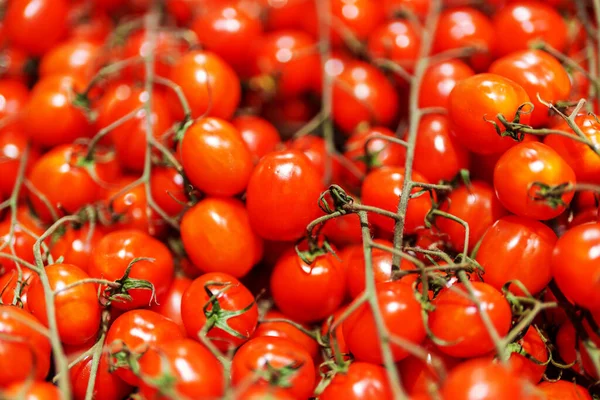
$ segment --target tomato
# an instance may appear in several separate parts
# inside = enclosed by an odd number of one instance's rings
[[[106,344],[110,358],[110,365],[114,364],[117,358],[116,353],[129,351],[135,354],[142,354],[138,361],[141,363],[149,355],[156,351],[156,347],[166,343],[184,338],[184,335],[176,323],[161,315],[153,311],[147,310],[132,310],[126,312],[115,319],[107,333],[106,340]],[[130,385],[137,385],[140,379],[128,368],[118,365],[114,373]]]
[[[173,340],[163,344],[158,344],[156,352],[150,352],[140,363],[141,374],[152,379],[157,379],[169,377],[172,381],[161,384],[160,380],[156,381],[156,387],[145,382],[140,384],[140,394],[149,399],[171,399],[173,396],[161,395],[160,389],[173,390],[177,397],[184,396],[191,399],[210,398],[217,398],[223,395],[224,390],[223,385],[223,367],[217,358],[205,347],[201,344],[187,338],[185,339]]]
[[[546,369],[546,365],[539,365],[517,352],[513,352],[510,356],[509,361],[510,368],[515,375],[520,376],[535,384],[539,382],[544,375]],[[522,349],[525,352],[543,364],[548,361],[549,355],[547,348],[539,333],[534,326],[530,326],[523,337],[517,343]]]
[[[422,20],[425,19],[431,4],[431,0],[383,0],[384,8],[387,15],[392,16],[405,11],[411,12]]]
[[[419,345],[426,337],[425,327],[422,319],[421,304],[416,300],[412,287],[405,283],[396,281],[380,283],[376,290],[377,300],[382,314],[383,320],[390,334],[414,344]],[[369,304],[365,302],[343,322],[343,333],[346,344],[356,360],[378,364],[383,363],[381,346],[373,314]],[[391,349],[393,359],[398,362],[409,354],[403,347],[392,344]]]
[[[502,114],[508,121],[512,121],[516,116],[519,107],[530,100],[525,90],[518,84],[500,75],[485,73],[466,78],[456,84],[449,97],[449,116],[451,121],[453,133],[461,144],[474,153],[483,154],[502,153],[516,143],[511,137],[501,137],[497,132],[493,124],[483,119],[485,118],[496,123],[501,132],[506,130],[497,118],[497,114]],[[530,114],[521,113],[519,117],[520,124],[528,124],[530,120]]]
[[[53,75],[75,75],[83,81],[89,81],[93,76],[98,65],[101,46],[93,41],[72,39],[72,40],[64,42],[53,48],[45,54],[40,63],[39,72],[41,78],[47,77]]]
[[[415,248],[425,250],[439,250],[448,252],[448,236],[440,232],[436,227],[432,226],[431,228],[419,228],[415,234],[416,236],[414,246]],[[429,263],[430,261],[429,257],[433,257],[433,259],[439,262],[441,258],[436,256],[415,251],[417,258],[424,262]]]
[[[452,134],[450,128],[450,122],[447,116],[439,114],[430,114],[422,117],[419,125],[415,147],[415,152],[413,166],[418,171],[430,182],[438,182],[442,180],[450,181],[458,174],[461,169],[467,169],[469,165],[469,154],[467,150]]]
[[[135,230],[120,230],[106,234],[96,246],[92,253],[92,261],[88,272],[92,278],[101,278],[113,281],[123,278],[129,265],[134,259],[142,257],[154,260],[140,260],[131,266],[129,278],[135,280],[144,280],[153,285],[156,297],[161,298],[168,290],[172,281],[174,268],[173,259],[168,249],[164,244],[145,233]],[[111,304],[116,308],[126,310],[149,306],[152,300],[153,292],[148,289],[128,289],[128,293],[132,298],[128,301],[116,301]]]
[[[362,199],[365,205],[375,206],[391,212],[396,213],[399,201],[402,194],[402,188],[405,177],[405,172],[404,168],[398,167],[386,167],[370,172],[365,178],[362,185]],[[408,201],[408,206],[405,218],[405,224],[404,229],[407,234],[415,233],[418,227],[423,226],[425,218],[432,206],[432,201],[429,195],[426,193]],[[372,214],[369,218],[375,226],[387,232],[393,232],[395,221],[391,218],[376,214]],[[412,181],[417,182],[428,183],[427,179],[416,171],[412,172]],[[412,189],[411,194],[421,191],[416,187]]]
[[[162,77],[168,77],[171,71],[172,64],[187,50],[181,38],[177,36],[174,32],[166,30],[159,30],[156,35],[156,40],[154,46],[154,56],[155,58],[153,68],[156,75]],[[137,79],[145,79],[146,73],[143,58],[149,56],[150,43],[148,40],[148,35],[147,30],[143,29],[131,33],[126,39],[123,49],[122,59],[132,59],[139,56],[140,61],[124,69],[123,74],[126,78]]]
[[[49,372],[51,351],[49,339],[34,327],[42,327],[38,319],[26,311],[14,306],[0,305],[0,332],[4,336],[0,341],[0,387],[6,387],[14,383],[22,381],[30,377],[34,380],[43,380]],[[16,340],[6,340],[6,337],[11,337]]]
[[[333,255],[328,253],[317,256],[311,264],[304,262],[296,252],[292,250],[283,255],[276,264],[271,276],[270,287],[275,304],[283,313],[300,322],[314,322],[322,320],[333,313],[341,305],[345,295],[346,288],[344,271],[341,264]]]
[[[344,399],[359,398],[365,400],[369,399],[373,400],[388,399],[393,399],[392,393],[385,368],[378,365],[358,361],[350,364],[347,371],[338,372],[318,398],[322,400],[333,399]]]
[[[543,394],[546,400],[592,400],[592,397],[585,388],[572,382],[562,381],[550,382],[549,381],[540,383],[537,387]]]
[[[69,4],[66,0],[16,0],[9,3],[4,15],[4,30],[8,39],[17,46],[31,55],[38,56],[53,48],[65,34],[68,26],[67,19]]]
[[[181,236],[185,250],[196,267],[204,272],[224,272],[239,278],[247,274],[251,269],[262,257],[262,239],[255,234],[250,225],[248,214],[242,202],[236,199],[220,198],[206,198],[198,203],[184,214],[181,224]]]
[[[442,204],[440,210],[450,214],[467,222],[469,227],[468,246],[469,253],[484,235],[490,226],[506,213],[496,196],[491,186],[482,181],[474,181],[467,186],[460,186],[452,191]],[[450,242],[456,251],[463,252],[465,233],[465,228],[460,223],[439,215],[436,219],[436,225],[440,231],[447,234]]]
[[[280,131],[282,137],[289,137],[293,135],[310,121],[317,114],[318,108],[310,100],[309,95],[303,95],[290,98],[285,98],[281,99],[277,98],[264,106],[261,115],[273,123],[276,128]]]
[[[600,294],[597,290],[597,278],[600,273],[600,255],[596,250],[600,243],[600,223],[588,223],[569,229],[556,243],[551,260],[552,275],[557,285],[568,298],[575,303],[589,309],[600,309]]]
[[[412,23],[405,19],[393,19],[377,27],[369,36],[367,46],[367,50],[370,56],[377,59],[386,59],[391,61],[402,67],[410,73],[414,70],[415,64],[419,55],[419,51],[421,44],[420,37],[420,33]]]
[[[226,119],[230,119],[237,107],[240,99],[241,93],[240,81],[233,69],[222,59],[214,53],[206,51],[194,50],[186,53],[173,65],[170,75],[170,79],[181,87],[191,109],[193,119],[202,116],[211,116]],[[171,90],[168,94],[168,100],[173,117],[180,121],[183,117],[183,111],[175,94]]]
[[[85,86],[78,78],[66,75],[52,75],[38,81],[32,89],[28,103],[23,112],[23,126],[26,132],[31,138],[34,144],[47,148],[63,144],[68,144],[81,137],[89,137],[92,133],[91,125],[82,111],[74,106],[71,102],[74,92],[82,91]]]
[[[18,398],[26,400],[61,400],[63,397],[58,387],[48,382],[23,382],[19,383],[16,383],[7,388],[6,392],[2,393],[9,398]]]
[[[442,290],[432,302],[435,310],[429,314],[429,328],[434,336],[446,342],[446,345],[437,344],[440,351],[451,356],[464,358],[484,355],[494,349],[494,344],[480,316],[476,305],[469,297],[467,289],[463,283],[457,283],[451,287]],[[502,337],[508,333],[511,325],[511,309],[507,301],[498,290],[483,282],[471,282],[474,294],[489,317],[499,336]]]
[[[29,211],[26,205],[18,207],[15,215],[17,223],[13,224],[10,215],[0,223],[0,245],[4,246],[1,253],[12,254],[14,248],[14,255],[27,262],[34,263],[34,256],[32,249],[38,237],[45,231],[39,222]],[[16,268],[15,263],[5,258],[0,258],[0,262],[3,272]],[[8,241],[8,245],[4,244]],[[11,225],[13,227],[11,232]]]
[[[446,51],[468,47],[478,47],[482,50],[469,58],[469,63],[471,67],[477,71],[485,71],[491,62],[491,51],[493,50],[495,41],[494,28],[491,21],[486,15],[472,7],[456,7],[443,11],[440,15],[436,28],[433,40],[433,52],[438,54]]]
[[[0,130],[0,198],[7,198],[11,195],[18,176],[20,163],[24,153],[28,145],[28,140],[21,130],[13,126],[8,126]],[[25,169],[25,176],[29,175],[32,167],[39,157],[39,151],[34,148],[30,148],[29,151]],[[24,190],[19,194],[25,195]]]
[[[567,43],[567,26],[559,12],[551,6],[542,2],[527,0],[514,2],[500,9],[494,16],[492,22],[496,38],[493,51],[497,58],[519,50],[526,50],[533,42],[541,40],[559,51],[563,51]]]
[[[278,130],[269,122],[265,119],[256,116],[248,115],[243,115],[235,118],[231,121],[232,125],[237,129],[252,155],[255,163],[265,155],[275,150],[280,145],[281,141]]]
[[[153,167],[150,180],[150,188],[152,197],[155,202],[167,215],[174,216],[183,211],[188,200],[186,194],[186,189],[184,186],[184,178],[174,167]]]
[[[442,388],[441,394],[444,398],[456,400],[465,400],[472,399],[477,397],[498,400],[526,399],[525,394],[527,391],[527,387],[522,379],[508,369],[501,365],[488,360],[475,359],[464,362],[455,368],[454,368],[447,378]]]
[[[7,79],[0,79],[0,118],[4,118],[8,116],[17,116],[24,108],[29,98],[29,91],[26,85],[17,80]]]
[[[274,310],[267,311],[262,319],[263,321],[259,323],[252,337],[280,337],[291,341],[303,347],[310,355],[314,360],[318,354],[318,345],[315,340],[291,324],[286,322],[267,322],[271,319],[288,319],[290,318],[278,311]],[[310,326],[303,325],[305,329],[310,330]]]
[[[93,392],[95,400],[112,400],[125,397],[132,391],[131,387],[115,374],[109,372],[108,355],[104,355],[100,358]],[[90,378],[90,374],[92,365],[92,355],[88,355],[68,370],[73,393],[74,400],[84,400]],[[71,356],[74,360],[91,346],[82,347],[80,350],[75,352]]]
[[[19,299],[23,309],[28,311],[27,293],[29,289],[29,285],[34,272],[27,268],[22,268],[21,282],[19,285],[19,272],[15,268],[5,272],[0,278],[0,297],[2,304],[9,305],[19,305]]]
[[[365,40],[372,36],[374,30],[383,22],[385,17],[383,7],[381,2],[374,2],[367,0],[334,0],[330,2],[333,33],[331,37],[332,44],[336,46],[340,45],[345,35],[345,31],[348,31],[359,40]],[[313,21],[318,21],[314,18]]]
[[[568,206],[574,195],[573,191],[564,192],[557,200],[546,200],[536,198],[543,189],[532,185],[535,182],[552,187],[563,184],[574,185],[576,177],[572,168],[549,146],[536,142],[518,144],[503,154],[496,164],[494,171],[494,185],[498,198],[507,210],[521,216],[529,217],[541,220],[548,220],[561,214]],[[557,205],[549,204],[550,201],[557,202]]]
[[[274,400],[292,400],[295,398],[287,393],[284,389],[276,387],[264,385],[260,383],[255,383],[246,388],[243,388],[242,391],[236,390],[236,395],[234,398],[237,400],[261,400],[265,399]]]
[[[295,150],[285,150],[270,153],[261,159],[252,173],[246,193],[246,206],[251,226],[258,235],[266,239],[284,241],[297,239],[305,234],[305,227],[322,213],[316,204],[323,189],[320,177],[317,170],[302,152]]]
[[[484,235],[477,253],[476,260],[485,269],[484,281],[499,290],[509,281],[519,280],[531,294],[536,294],[546,287],[552,277],[550,264],[554,247],[557,239],[556,234],[548,227],[542,223],[531,219],[515,216],[506,216],[496,221]],[[517,285],[512,284],[509,289],[514,293],[522,295],[522,291]]]
[[[289,148],[296,150],[301,150],[310,160],[317,169],[320,175],[324,176],[327,166],[328,158],[331,158],[331,180],[336,181],[341,174],[341,164],[336,158],[328,154],[326,142],[323,138],[311,135],[305,135],[292,140],[289,143]]]
[[[216,118],[202,118],[189,127],[179,145],[178,149],[186,175],[194,186],[210,195],[230,196],[243,192],[248,184],[253,168],[252,155],[235,127],[226,121]]]
[[[0,53],[3,60],[3,64],[0,68],[0,73],[2,77],[12,79],[26,84],[31,81],[31,77],[27,74],[26,67],[28,60],[28,54],[21,50],[21,49],[14,46],[5,46]]]
[[[81,228],[77,229],[72,226],[67,226],[65,232],[51,245],[51,254],[56,261],[59,257],[63,257],[63,263],[76,265],[84,271],[88,272],[91,261],[91,254],[93,249],[103,237],[104,233],[101,227],[97,226],[92,227],[88,224],[84,224]]]
[[[160,299],[158,299],[158,304],[153,304],[150,309],[168,318],[179,325],[182,331],[184,331],[185,327],[183,323],[181,312],[181,304],[184,292],[191,285],[192,280],[184,276],[175,276],[167,293]]]
[[[238,347],[248,340],[255,331],[258,319],[258,312],[254,297],[247,288],[234,277],[228,274],[219,272],[205,274],[194,280],[184,293],[181,302],[181,316],[186,329],[189,336],[199,341],[202,330],[207,329],[206,336],[219,348],[224,351]]]
[[[71,23],[69,27],[69,39],[79,39],[101,44],[106,40],[114,27],[111,18],[105,13],[101,11],[92,12],[90,13],[85,4],[72,4],[71,9],[70,18],[75,17],[75,21],[70,21]]]
[[[583,360],[583,354],[587,352],[584,347],[577,338],[577,334],[573,325],[570,321],[566,320],[560,325],[554,342],[556,345],[560,358],[564,363],[569,364],[573,363],[572,369],[578,373],[582,373],[582,362],[577,361],[577,353],[578,349]]]
[[[168,0],[165,5],[168,13],[174,17],[178,24],[182,25],[186,25],[200,8],[206,6],[208,2],[205,0]]]
[[[430,107],[439,107],[448,108],[448,99],[451,92],[458,82],[474,75],[476,73],[465,63],[457,59],[452,59],[437,63],[428,67],[423,76],[421,85],[419,91],[419,106],[423,108]]]
[[[362,229],[360,224],[360,220],[357,214],[348,214],[333,219],[327,222],[322,231],[323,235],[332,243],[340,247],[361,243],[362,241]]]
[[[534,106],[530,122],[533,127],[547,126],[550,121],[549,109],[538,100],[538,95],[544,102],[553,103],[569,98],[571,87],[569,76],[559,61],[547,53],[540,50],[524,50],[511,53],[495,61],[489,68],[489,72],[503,76],[512,80],[523,87]]]
[[[578,180],[593,183],[600,183],[600,157],[586,144],[577,142],[568,137],[564,137],[557,135],[550,135],[544,138],[544,143],[554,149],[573,169]],[[575,118],[575,122],[587,138],[596,146],[600,145],[600,125],[593,116],[585,115],[580,115]],[[564,122],[553,128],[567,132],[575,135],[571,128]]]
[[[394,122],[399,110],[399,98],[396,90],[381,71],[366,62],[354,60],[348,62],[343,70],[333,82],[333,96],[332,111],[334,121],[346,136],[350,135],[361,122],[369,122],[375,125],[389,126]]]
[[[192,24],[192,29],[205,49],[216,53],[242,76],[249,76],[249,64],[253,61],[248,50],[253,44],[259,40],[262,32],[261,21],[249,13],[240,5],[232,4],[220,4],[206,8],[205,12],[199,14]]]
[[[277,337],[256,337],[244,344],[234,355],[231,368],[231,378],[234,386],[242,385],[254,378],[258,378],[257,382],[266,383],[281,388],[296,399],[304,399],[310,397],[314,389],[315,377],[315,366],[309,353],[300,345],[286,339]]]
[[[335,349],[334,344],[334,339],[340,354],[345,354],[349,353],[349,351],[344,338],[343,331],[343,324],[338,325],[335,330],[331,330],[332,325],[335,323],[346,310],[347,306],[343,306],[335,311],[331,317],[323,321],[321,328],[321,334],[332,353],[334,353]]]
[[[585,344],[584,340],[579,339],[578,350],[581,357],[576,359],[581,360],[581,364],[587,375],[597,380],[600,372],[597,369],[595,365],[598,359],[598,355],[595,353],[593,345],[596,349],[600,343],[600,336],[596,330],[598,325],[598,321],[600,321],[600,315],[597,311],[593,311],[590,316],[590,317],[594,322],[596,326],[592,327],[587,319],[584,320],[582,324],[585,332],[579,333],[577,336],[578,338],[585,333],[588,337],[589,343]]]

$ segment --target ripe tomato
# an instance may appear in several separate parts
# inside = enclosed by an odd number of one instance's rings
[[[101,227],[95,226],[92,230],[89,224],[85,224],[81,228],[77,229],[72,226],[67,226],[65,232],[51,245],[51,254],[56,261],[59,257],[63,257],[63,263],[76,265],[84,271],[87,272],[91,263],[91,257],[92,251],[103,237],[104,233]]]
[[[451,92],[458,82],[466,78],[473,76],[475,73],[467,64],[458,59],[451,59],[430,66],[424,73],[419,91],[419,106],[423,108],[430,107],[439,107],[448,108],[448,99]]]
[[[442,290],[432,302],[435,310],[429,314],[429,328],[434,336],[449,343],[445,345],[437,344],[438,349],[444,353],[454,357],[464,358],[481,356],[493,350],[494,344],[480,316],[476,305],[469,297],[467,289],[463,283],[456,283],[451,287]],[[511,325],[511,309],[507,301],[498,290],[483,282],[471,282],[474,294],[491,320],[493,325],[500,337],[507,334]],[[460,325],[456,321],[461,321]]]
[[[246,388],[245,388],[240,391],[236,389],[236,395],[235,400],[261,400],[265,399],[274,400],[293,400],[296,398],[288,394],[284,389],[268,385],[265,385],[260,382],[259,383],[255,383]]]
[[[29,98],[29,92],[27,86],[20,81],[9,79],[0,79],[0,118],[4,118],[8,116],[17,116],[24,108]]]
[[[73,39],[64,42],[48,51],[42,59],[39,68],[39,74],[41,78],[59,74],[70,75],[74,75],[85,82],[91,79],[100,63],[99,57],[101,48],[99,44],[88,40]]]
[[[328,253],[317,256],[311,264],[305,263],[295,251],[291,250],[282,256],[276,264],[270,279],[270,288],[275,304],[283,313],[300,322],[316,322],[322,320],[333,313],[343,302],[346,290],[344,269],[341,264],[333,255]]]
[[[516,375],[524,378],[528,380],[532,383],[537,384],[542,378],[546,369],[546,365],[540,365],[522,355],[517,352],[513,352],[509,359],[510,370]],[[534,326],[530,326],[523,337],[517,343],[522,349],[525,352],[541,363],[547,362],[549,355],[546,346],[539,333]]]
[[[503,76],[512,80],[523,87],[534,106],[530,122],[533,127],[539,127],[546,126],[550,121],[549,109],[538,100],[538,96],[546,102],[553,103],[569,98],[571,87],[569,76],[559,61],[547,53],[540,50],[524,50],[517,52],[511,53],[495,61],[489,68],[489,72]]]
[[[246,193],[246,206],[251,226],[258,235],[266,239],[284,241],[295,240],[303,235],[308,224],[319,216],[321,212],[316,203],[323,189],[320,177],[316,169],[302,152],[295,150],[286,150],[271,153],[262,158],[252,173]]]
[[[23,114],[23,126],[26,132],[31,138],[34,144],[47,148],[70,143],[78,138],[90,136],[92,132],[91,125],[82,111],[74,106],[71,102],[74,92],[81,91],[85,86],[84,82],[73,76],[63,75],[52,75],[38,81],[33,88],[28,102]]]
[[[294,139],[289,142],[289,148],[302,151],[310,160],[317,169],[320,175],[324,176],[327,166],[328,158],[331,157],[331,177],[332,181],[337,181],[341,174],[341,163],[334,157],[328,155],[327,146],[325,140],[321,137],[310,135],[306,135],[301,137]]]
[[[579,349],[582,361],[584,357],[583,355],[587,352],[578,339],[576,331],[573,325],[569,320],[565,320],[559,327],[554,343],[555,343],[561,360],[567,364],[573,363],[573,370],[578,373],[583,373],[582,368],[582,362],[577,361],[577,352]]]
[[[384,400],[393,398],[386,371],[382,366],[357,361],[350,364],[346,371],[338,372],[319,397],[320,400],[327,400],[359,398],[365,400]]]
[[[30,212],[27,206],[23,205],[17,209],[16,215],[17,223],[13,224],[10,215],[0,223],[0,245],[4,247],[1,253],[12,254],[14,248],[14,255],[27,262],[34,263],[34,255],[32,249],[37,239],[44,231],[42,226],[39,221]],[[4,258],[0,258],[0,265],[3,273],[16,267],[14,262]],[[6,241],[9,244],[5,245]]]
[[[412,286],[402,282],[394,281],[381,283],[376,288],[377,299],[384,322],[388,329],[390,334],[412,343],[418,345],[426,338],[426,332],[422,317],[421,305],[415,298]],[[356,360],[378,364],[383,363],[381,346],[373,314],[369,304],[365,303],[343,322],[343,333],[346,344]],[[403,348],[397,345],[391,345],[392,356],[396,362],[407,357],[409,353]]]
[[[596,250],[600,243],[600,223],[587,223],[570,229],[556,242],[551,261],[552,275],[559,288],[571,301],[588,309],[600,309],[600,293],[597,289],[597,278],[600,273],[600,255]]]
[[[365,178],[362,185],[362,199],[364,204],[381,208],[388,211],[395,213],[397,210],[399,200],[402,195],[402,188],[405,177],[404,178],[405,169],[400,167],[385,167],[370,172]],[[415,233],[418,227],[423,226],[425,218],[432,206],[432,201],[429,195],[426,193],[408,201],[408,206],[405,218],[405,224],[404,229],[407,234]],[[369,218],[375,226],[387,232],[393,232],[395,220],[378,214],[373,214]],[[428,183],[427,179],[416,171],[413,171],[412,178],[414,182]],[[421,191],[416,187],[411,192],[411,194]]]
[[[153,51],[155,59],[153,67],[155,75],[162,77],[168,77],[171,71],[172,64],[187,50],[182,40],[173,31],[165,30],[159,30],[156,35],[156,39]],[[126,38],[121,59],[132,59],[136,57],[144,58],[149,56],[150,44],[146,30],[142,29],[132,33]],[[123,74],[126,78],[134,80],[139,79],[145,79],[146,73],[143,61],[131,65],[123,70]]]
[[[185,291],[181,301],[181,314],[183,322],[189,336],[194,339],[199,340],[203,329],[207,329],[206,336],[220,349],[224,351],[238,347],[248,340],[255,331],[258,319],[258,312],[254,297],[247,288],[234,277],[228,274],[219,272],[211,272],[203,275],[195,279]]]
[[[458,174],[460,170],[468,168],[469,164],[469,154],[466,148],[451,134],[450,127],[450,122],[447,116],[439,114],[430,114],[424,116],[420,121],[416,140],[415,151],[413,166],[418,171],[430,182],[436,183],[442,180],[450,181]]]
[[[339,247],[349,246],[354,244],[358,244],[362,242],[362,231],[358,215],[354,214],[348,214],[333,219],[327,222],[322,231],[323,235],[327,238],[327,240]]]
[[[106,234],[92,251],[92,260],[89,270],[90,277],[101,278],[113,281],[122,279],[131,262],[135,259],[141,257],[150,258],[154,261],[141,260],[132,265],[129,275],[130,280],[144,280],[152,284],[156,297],[160,298],[168,291],[173,278],[173,259],[167,247],[162,243],[143,232],[135,230],[120,230]],[[128,301],[116,301],[112,303],[115,308],[125,310],[149,306],[153,295],[152,290],[135,288],[127,291],[132,298]]]
[[[343,71],[338,75],[333,84],[333,98],[332,111],[334,121],[347,136],[351,135],[355,128],[363,121],[378,125],[388,126],[395,121],[399,108],[399,98],[396,90],[383,73],[375,67],[363,61],[352,60],[347,63]]]
[[[162,395],[162,390],[173,390],[178,396],[192,399],[211,398],[218,398],[222,396],[224,391],[223,384],[223,367],[217,358],[203,345],[187,338],[183,338],[165,343],[158,344],[156,351],[150,352],[140,361],[140,372],[156,383],[140,382],[140,394],[148,399],[170,399],[172,396]],[[168,377],[169,381],[160,381]]]
[[[21,49],[34,56],[38,56],[53,48],[65,34],[68,26],[67,21],[69,3],[65,0],[16,0],[9,3],[5,12],[3,21],[4,25],[4,32],[9,40]]]
[[[585,388],[572,382],[562,381],[550,382],[549,381],[540,383],[537,387],[545,397],[546,400],[592,400],[592,397]]]
[[[184,186],[184,178],[175,168],[169,167],[153,167],[150,180],[150,188],[152,197],[155,202],[167,215],[174,216],[183,211],[188,200],[186,194],[186,190]]]
[[[136,361],[143,362],[144,358],[156,351],[156,347],[162,344],[177,340],[184,338],[184,334],[176,324],[167,318],[153,311],[147,310],[131,310],[123,314],[116,318],[107,332],[106,341],[108,352],[110,358],[109,365],[114,365],[117,361],[117,353],[131,353],[142,356]],[[140,380],[129,368],[117,365],[114,373],[124,381],[130,385],[137,386]]]
[[[15,306],[0,305],[0,331],[4,337],[0,341],[0,387],[4,388],[14,383],[22,381],[30,377],[36,380],[43,380],[49,372],[51,351],[49,339],[37,330],[35,326],[42,326],[38,319],[26,311]],[[16,340],[6,340],[7,336]]]
[[[469,64],[477,71],[485,71],[491,62],[491,51],[493,50],[495,38],[492,23],[486,15],[472,7],[456,7],[443,11],[440,16],[437,24],[433,41],[433,49],[434,53],[439,53],[455,49],[470,47],[477,47],[482,50],[469,58]]]
[[[184,293],[193,281],[189,278],[184,276],[175,276],[167,293],[160,299],[158,299],[158,304],[153,304],[150,309],[168,318],[179,325],[182,331],[185,331],[185,327],[183,323],[181,312],[181,304]]]
[[[18,127],[12,126],[7,126],[0,130],[0,198],[8,198],[12,193],[17,178],[19,173],[19,166],[25,150],[28,145],[28,139]],[[30,148],[25,169],[25,176],[29,175],[32,167],[39,157],[39,151],[34,148]],[[23,190],[20,194],[24,197],[26,194]]]
[[[16,383],[7,388],[3,394],[8,398],[19,398],[27,400],[61,400],[63,397],[58,387],[48,382],[19,382],[21,383]]]
[[[191,109],[193,119],[202,116],[212,116],[229,120],[237,108],[241,94],[241,90],[239,78],[230,66],[214,53],[206,51],[194,50],[186,53],[173,65],[170,75],[170,79],[181,87]],[[179,120],[183,118],[183,111],[176,94],[171,91],[168,94],[168,100],[173,118]]]
[[[484,281],[498,290],[509,281],[519,280],[531,294],[536,294],[546,287],[552,277],[550,264],[555,243],[557,239],[556,234],[548,227],[542,223],[531,219],[515,216],[506,216],[496,221],[487,231],[484,235],[477,253],[476,259],[485,270]],[[522,295],[523,291],[513,284],[510,287],[511,292]]]
[[[551,6],[542,2],[526,0],[514,2],[500,9],[494,16],[492,21],[496,39],[494,43],[493,51],[496,57],[501,57],[519,50],[526,50],[533,42],[541,40],[559,51],[563,51],[567,43],[567,26],[559,12]]]
[[[258,378],[258,382],[265,383],[281,388],[296,399],[304,399],[310,397],[313,392],[315,380],[315,366],[309,353],[300,345],[286,339],[277,337],[256,337],[244,344],[234,355],[231,368],[231,378],[234,386],[242,385],[254,378]]]
[[[94,338],[99,328],[101,320],[101,309],[95,285],[91,283],[85,283],[54,294],[54,302],[58,331],[60,339],[63,343],[71,345],[81,345]],[[67,286],[89,278],[88,274],[75,265],[67,264],[53,264],[45,268],[49,283],[52,290],[57,291]],[[31,312],[35,316],[45,325],[49,324],[46,308],[45,292],[39,277],[34,275],[28,293],[28,306]]]
[[[19,275],[18,270],[14,269],[7,271],[2,275],[0,277],[0,297],[2,304],[9,305],[19,305],[18,303],[19,299],[23,309],[28,311],[27,293],[29,289],[29,285],[34,272],[27,268],[22,268],[21,284],[19,286]]]
[[[2,68],[0,68],[0,72],[3,78],[11,79],[27,84],[31,82],[31,77],[27,74],[26,67],[28,59],[28,54],[21,49],[10,45],[2,49],[1,53],[3,60]],[[583,77],[582,81],[586,79]]]
[[[441,205],[440,210],[455,216],[467,222],[469,226],[468,247],[469,253],[484,235],[490,226],[506,213],[496,196],[491,186],[482,181],[473,181],[469,186],[461,186],[453,190]],[[459,223],[443,216],[436,217],[436,225],[440,231],[448,235],[450,242],[455,250],[461,252],[464,246],[465,232],[465,228]]]
[[[237,117],[231,121],[232,125],[237,129],[253,157],[255,164],[265,155],[275,150],[281,142],[279,133],[275,127],[268,121],[260,117],[249,115],[243,115]]]
[[[369,36],[367,46],[367,51],[371,57],[376,58],[388,59],[402,67],[410,73],[414,70],[414,66],[417,60],[421,43],[420,38],[420,33],[414,24],[405,19],[393,19],[377,27]]]
[[[589,340],[589,345],[579,338],[580,333],[577,333],[578,341],[578,349],[580,356],[582,366],[587,375],[597,380],[600,372],[596,368],[595,364],[598,360],[598,356],[595,352],[593,347],[594,345],[597,349],[600,344],[600,335],[595,331],[596,327],[592,327],[587,319],[583,321],[583,328]],[[597,311],[593,311],[590,316],[593,319],[596,326],[600,320],[600,313]],[[580,360],[577,356],[576,359]]]
[[[529,142],[516,145],[503,154],[496,164],[494,171],[494,186],[499,200],[508,210],[520,216],[529,217],[541,220],[548,220],[561,214],[568,206],[574,195],[573,191],[563,193],[558,200],[551,200],[537,199],[538,193],[544,189],[532,185],[535,182],[552,187],[563,184],[575,184],[575,174],[572,168],[549,146],[536,142]],[[556,201],[556,205],[549,204],[549,201]]]
[[[180,143],[178,149],[184,170],[191,183],[200,190],[210,195],[231,196],[243,192],[247,185],[253,168],[252,155],[235,127],[226,121],[216,118],[202,118],[190,126]]]
[[[462,145],[474,153],[483,154],[502,153],[516,143],[511,137],[500,137],[492,123],[487,122],[484,118],[495,122],[501,131],[505,131],[504,127],[497,118],[497,114],[502,114],[508,121],[512,121],[516,116],[519,107],[530,100],[526,92],[520,85],[500,75],[485,73],[466,78],[456,84],[449,97],[449,115],[452,125],[452,131]],[[528,124],[530,120],[530,114],[521,114],[519,120],[523,124]]]
[[[341,354],[348,354],[349,352],[348,348],[345,341],[343,333],[343,324],[338,325],[335,330],[331,330],[331,326],[335,323],[346,310],[346,306],[342,306],[342,307],[335,311],[331,317],[325,320],[322,324],[321,328],[321,332],[322,338],[325,338],[325,342],[333,353],[335,348],[334,345],[334,339],[338,349]]]
[[[181,224],[181,236],[185,250],[196,267],[203,272],[223,272],[239,278],[247,274],[256,263],[262,258],[263,248],[262,240],[251,228],[247,212],[242,202],[236,199],[224,198],[206,198],[198,203],[184,214]]]
[[[544,139],[544,143],[554,149],[573,169],[578,180],[593,183],[600,183],[600,157],[586,144],[577,142],[567,137],[563,137],[558,135],[549,135]],[[587,138],[598,147],[600,144],[600,125],[593,116],[587,115],[580,115],[575,118],[575,122]],[[553,128],[575,134],[565,122]]]
[[[383,0],[384,8],[388,16],[392,16],[405,11],[411,12],[422,20],[424,20],[428,12],[430,6],[431,0]]]
[[[262,318],[264,321],[259,323],[252,337],[280,337],[291,341],[301,346],[308,351],[313,359],[317,357],[319,348],[317,342],[312,338],[291,324],[284,322],[267,322],[271,319],[291,319],[279,311],[273,310],[268,310]],[[309,325],[303,325],[305,329],[310,330]]]

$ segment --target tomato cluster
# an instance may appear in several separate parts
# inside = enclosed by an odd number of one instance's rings
[[[598,2],[521,0],[119,0],[9,0],[1,5],[0,48],[0,398],[38,400],[227,399],[576,400],[600,395],[600,121],[596,115],[600,95]]]

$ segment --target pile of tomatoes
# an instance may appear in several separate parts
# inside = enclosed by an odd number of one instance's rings
[[[600,3],[576,0],[98,0],[8,0],[0,5],[0,303],[0,398],[36,400],[233,399],[584,400],[600,394],[600,121],[596,115],[600,98]]]

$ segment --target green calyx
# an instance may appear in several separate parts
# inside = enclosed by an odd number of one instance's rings
[[[153,284],[146,280],[137,279],[129,277],[132,268],[135,263],[142,261],[148,261],[152,262],[155,260],[151,258],[139,257],[141,258],[136,258],[130,262],[122,278],[115,281],[116,285],[106,288],[104,292],[109,304],[114,301],[121,302],[127,302],[132,300],[132,296],[128,292],[133,289],[143,289],[152,291],[150,302],[155,299],[155,289]]]

